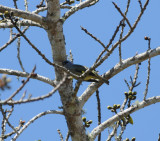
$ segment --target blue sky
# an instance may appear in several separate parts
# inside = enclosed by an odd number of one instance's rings
[[[114,7],[112,1],[100,0],[96,5],[79,11],[67,19],[64,24],[64,31],[67,55],[69,55],[69,51],[71,50],[74,58],[74,63],[81,64],[89,67],[92,66],[97,57],[103,48],[94,40],[83,32],[80,27],[81,25],[98,38],[106,45],[109,41],[118,24],[122,17]],[[160,8],[159,10],[160,0],[149,1],[147,9],[141,19],[141,20],[133,34],[122,44],[122,58],[126,59],[136,54],[136,52],[141,53],[147,50],[147,41],[144,40],[144,36],[149,36],[151,39],[151,48],[157,48],[160,44],[159,40],[160,28],[159,29],[160,21],[159,17]],[[160,124],[159,118],[160,118],[159,108],[160,104],[159,103],[143,109],[131,115],[135,124],[131,125],[128,125],[122,139],[136,137],[136,141],[146,140],[145,141],[157,140],[160,132],[159,128]],[[40,139],[43,141],[61,140],[60,139],[56,129],[60,129],[65,138],[67,133],[67,129],[64,117],[59,115],[46,115],[36,121],[25,130],[17,140],[18,141],[34,141]],[[135,66],[131,66],[111,79],[109,86],[105,84],[99,89],[100,93],[102,113],[102,122],[114,115],[106,109],[108,105],[118,104],[122,104],[124,99],[124,92],[129,90],[123,80],[125,79],[129,80],[129,76],[134,76]],[[50,98],[42,101],[26,104],[16,105],[13,114],[10,119],[11,123],[16,126],[18,125],[20,119],[27,121],[39,113],[48,110],[56,110],[61,104],[60,98],[57,92]],[[30,72],[35,64],[37,67],[36,72],[41,75],[54,79],[54,69],[44,62],[22,37],[21,39],[21,58],[24,66],[27,72]],[[52,59],[50,44],[45,30],[35,27],[31,27],[29,31],[25,32],[27,36],[51,61]],[[21,69],[18,63],[17,54],[17,46],[16,40],[12,45],[8,46],[0,55],[0,68],[8,68],[16,70],[21,70]],[[149,89],[147,97],[152,97],[160,94],[160,89],[159,85],[160,81],[160,66],[159,68],[160,57],[158,56],[151,59],[151,76]],[[30,93],[34,97],[48,93],[52,88],[52,87],[36,80],[31,80],[26,86],[15,98],[19,98],[26,89],[28,96]],[[93,120],[93,124],[89,128],[85,129],[90,132],[93,128],[97,126],[97,104],[95,94],[93,95],[84,107],[85,115],[88,120]],[[135,90],[137,93],[137,100],[142,102],[147,76],[147,61],[144,61],[140,67],[138,79],[141,83]],[[113,67],[119,62],[118,49],[114,50],[116,51],[97,69],[101,75]],[[22,78],[18,81],[17,77],[9,76],[13,81],[10,83],[11,89],[4,92],[0,91],[1,99],[4,99],[8,97],[21,85]],[[129,9],[128,18],[132,25],[136,19],[140,11],[138,0],[136,1],[131,1],[131,8]],[[1,37],[0,46],[2,46],[9,38],[8,28],[5,30],[1,29],[0,32]],[[77,95],[80,96],[90,83],[84,81]],[[116,0],[113,2],[117,3],[123,12],[125,11],[126,1],[121,2],[121,1]],[[29,0],[29,10],[33,11],[38,2]],[[13,7],[13,3],[8,0],[0,2],[3,5]],[[108,129],[102,133],[102,141],[107,140]],[[18,1],[20,9],[24,9],[24,5],[22,1]],[[125,34],[129,31],[126,27]],[[7,131],[12,131],[8,126]],[[61,15],[66,11],[62,10]],[[144,0],[141,1],[144,5]],[[116,38],[115,43],[118,38]]]

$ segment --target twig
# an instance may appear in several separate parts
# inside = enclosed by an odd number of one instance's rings
[[[60,130],[61,129],[57,129],[58,135],[59,133],[60,139],[61,141],[65,141],[63,139],[63,136]]]
[[[88,30],[81,26],[81,29],[87,34],[94,39],[99,43],[101,44],[104,49],[105,47],[105,46],[99,39],[89,32],[88,31]],[[108,49],[107,50],[108,52]]]
[[[14,4],[14,6],[17,10],[18,9],[17,2],[17,0],[13,0]]]
[[[139,68],[139,64],[136,64],[136,68],[134,76],[132,83],[132,84],[129,90],[132,91],[134,87],[138,86],[140,84],[139,82],[138,85],[136,85],[138,76]]]
[[[0,105],[0,109],[2,113],[4,119],[11,128],[18,134],[17,130],[14,128],[8,120],[8,117],[7,119],[4,111],[2,107],[2,105]]]
[[[128,19],[122,12],[118,6],[117,7],[116,3],[112,2],[113,3],[115,7],[123,17],[126,21],[132,31],[132,27]]]
[[[147,79],[146,86],[144,94],[144,96],[143,100],[146,100],[146,95],[147,97],[149,83],[150,77],[151,64],[150,61],[151,59],[149,57],[148,62],[148,70]],[[150,47],[150,43],[151,39],[148,37],[146,37],[146,40],[148,40],[148,50],[152,49]]]
[[[22,38],[18,37],[17,46],[17,56],[20,66],[23,71],[24,73],[25,71],[25,70],[22,63],[20,56],[20,39]]]
[[[105,56],[101,58],[101,56],[105,51],[102,52],[99,56],[97,60],[99,60],[96,64],[91,67],[90,70],[92,70],[96,68],[102,64],[110,55],[120,43],[126,40],[133,32],[140,20],[149,2],[149,0],[146,0],[145,4],[142,10],[136,20],[132,27],[132,30],[129,30],[127,34],[120,40],[116,42]]]
[[[111,141],[112,137],[117,133],[117,128],[118,130],[119,124],[117,122],[116,124],[112,131],[109,135],[106,141]]]
[[[129,90],[130,91],[134,90],[132,89],[134,88],[140,84],[139,82],[136,86],[136,84],[138,76],[139,68],[139,64],[136,64],[136,68],[135,72],[134,77],[131,83],[131,86],[129,86],[129,82],[128,84],[127,80],[124,80],[127,85],[127,86]],[[125,107],[126,103],[127,105],[127,100],[129,99],[125,98],[123,103],[120,108],[121,111],[123,111]]]
[[[99,1],[100,0],[86,0],[80,3],[75,6],[74,6],[68,11],[63,15],[61,19],[64,19],[64,21],[73,14],[79,10],[93,5]]]
[[[4,101],[0,101],[0,104],[11,105],[19,104],[24,103],[32,102],[45,99],[46,98],[48,98],[52,96],[59,88],[65,81],[66,79],[66,74],[63,79],[61,79],[63,80],[58,83],[60,84],[57,84],[55,88],[48,93],[48,94],[33,98],[23,100],[22,97],[20,100],[16,101],[10,101],[6,102]]]
[[[10,15],[9,17],[11,21],[11,22],[20,34],[22,37],[23,35],[23,37],[31,46],[45,61],[49,64],[52,65],[54,64],[50,62],[45,56],[45,55],[40,52],[41,51],[37,49],[36,46],[34,46],[28,38],[23,34],[21,30],[17,27],[16,22],[15,23]]]
[[[138,0],[141,10],[142,11],[143,7],[142,9],[142,4],[141,0]]]
[[[96,93],[97,103],[98,117],[98,125],[102,124],[101,123],[101,104],[100,106],[101,102],[100,104],[99,90],[97,90]],[[99,133],[98,137],[98,141],[101,141],[101,133]]]
[[[1,47],[0,48],[0,52],[4,49],[14,41],[20,36],[20,34],[16,34],[12,39],[10,38],[8,42],[4,45]],[[25,27],[27,28],[23,28],[25,29],[21,32],[24,34],[29,27]]]
[[[19,93],[19,92],[25,85],[30,79],[33,75],[36,68],[36,66],[35,66],[30,74],[27,78],[25,82],[12,94],[9,98],[4,101],[4,103],[6,103],[10,100],[18,93]]]
[[[128,88],[129,90],[130,88],[129,84],[126,79],[124,79],[125,82]]]
[[[115,31],[114,32],[114,33],[111,38],[109,42],[105,48],[99,55],[95,62],[96,63],[99,61],[102,56],[108,49],[110,45],[111,45],[117,34],[121,25],[121,20],[118,26],[117,26]],[[109,54],[111,53],[109,52],[108,52]]]
[[[29,1],[25,0],[24,1],[25,5],[24,3],[25,9],[25,11],[28,11],[28,2]]]
[[[70,132],[68,131],[65,141],[68,141],[70,134]]]
[[[125,25],[125,19],[122,20],[122,24],[121,29],[122,27],[119,40],[121,40],[123,36]],[[121,47],[121,43],[120,41],[119,48],[119,61],[121,65],[122,63],[122,56]],[[124,14],[126,16],[128,12],[130,4],[130,0],[128,0],[126,10]]]
[[[63,114],[63,112],[58,111],[54,110],[51,110],[47,111],[40,113],[27,122],[18,132],[18,134],[17,134],[13,137],[11,141],[15,141],[24,130],[32,123],[36,120],[43,116],[47,115],[48,114]]]
[[[46,6],[43,4],[44,0],[41,0],[40,4],[39,4],[36,6],[37,8],[44,7]]]

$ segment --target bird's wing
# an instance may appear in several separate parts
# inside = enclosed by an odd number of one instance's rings
[[[77,72],[84,73],[88,68],[81,65],[74,64],[74,67]]]

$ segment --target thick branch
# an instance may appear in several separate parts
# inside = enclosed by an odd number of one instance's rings
[[[94,139],[95,139],[97,135],[103,131],[105,129],[110,126],[115,122],[119,120],[125,116],[126,116],[137,111],[138,110],[139,110],[147,106],[160,102],[160,96],[155,96],[157,97],[153,97],[141,102],[136,105],[132,106],[131,107],[127,109],[122,112],[120,112],[114,116],[110,118],[104,122],[100,125],[93,129],[91,133],[90,132],[90,137]]]
[[[18,71],[16,70],[6,69],[0,68],[0,73],[11,75],[23,77],[28,77],[29,75],[29,73],[25,72]],[[51,80],[48,78],[37,74],[35,77],[31,77],[34,79],[36,79],[49,84],[53,86],[56,86],[53,81],[54,80]]]
[[[6,11],[12,12],[11,11],[15,14],[13,15],[19,17],[33,21],[40,24],[41,25],[45,25],[43,26],[47,25],[45,23],[45,18],[37,14],[31,13],[32,12],[28,12],[21,10],[12,8],[0,5],[0,12],[3,13]]]
[[[23,20],[19,21],[15,24],[18,26],[34,26],[41,27],[41,28],[43,27],[39,24],[30,20]],[[13,28],[14,26],[11,22],[7,21],[8,22],[0,23],[0,28]]]
[[[108,80],[125,69],[135,64],[139,63],[155,56],[160,55],[160,47],[155,48],[157,49],[150,50],[145,52],[132,57],[125,60],[123,60],[121,64],[119,63],[116,65],[111,69],[107,72],[105,74],[105,78]],[[79,98],[80,102],[81,100],[81,104],[82,108],[83,106],[86,102],[92,95],[101,85],[102,83],[97,84],[93,83],[92,83]]]

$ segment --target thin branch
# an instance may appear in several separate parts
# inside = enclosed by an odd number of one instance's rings
[[[128,88],[129,90],[130,88],[129,84],[126,79],[124,79],[125,82]]]
[[[2,105],[0,105],[0,109],[2,113],[4,119],[7,123],[15,132],[16,133],[18,134],[17,130],[12,126],[8,119],[8,117],[7,119],[4,111],[2,107]]]
[[[125,25],[125,19],[123,19],[122,22],[121,31],[120,35],[119,40],[121,40],[123,36]],[[119,57],[120,65],[122,62],[122,58],[121,45],[122,45],[120,42],[119,47]],[[128,0],[126,10],[124,14],[126,16],[128,12],[130,4],[130,0]]]
[[[17,10],[18,9],[17,2],[17,0],[13,0],[14,4],[14,6]]]
[[[27,78],[25,82],[12,94],[9,98],[4,101],[4,103],[6,103],[11,100],[12,100],[13,96],[14,98],[16,94],[20,92],[20,89],[21,91],[23,87],[27,84],[31,77],[32,75],[33,77],[33,74],[36,68],[36,66],[35,66],[30,74]]]
[[[112,137],[117,133],[117,130],[119,126],[118,122],[113,129],[113,130],[109,135],[106,141],[111,141]]]
[[[79,10],[87,7],[91,6],[99,1],[100,0],[86,0],[82,2],[77,5],[74,6],[62,16],[62,18],[64,21],[73,14]]]
[[[17,27],[16,22],[15,23],[10,15],[9,17],[12,23],[20,34],[22,37],[23,35],[23,37],[30,45],[45,61],[49,64],[52,65],[54,64],[52,63],[46,58],[44,54],[41,53],[39,49],[37,49],[35,45],[33,45],[29,39],[23,34],[21,30]]]
[[[125,116],[126,116],[137,111],[138,110],[142,109],[143,108],[159,102],[160,102],[160,96],[155,96],[157,97],[153,97],[141,102],[136,105],[134,105],[127,109],[122,112],[120,112],[110,118],[102,123],[102,124],[98,126],[92,130],[89,136],[94,139],[96,138],[98,134],[108,127],[115,123],[115,122],[119,120]]]
[[[0,101],[0,104],[11,105],[19,104],[23,103],[27,103],[36,101],[43,100],[43,99],[51,97],[59,88],[65,81],[66,79],[66,74],[63,79],[61,79],[63,80],[58,83],[60,84],[57,84],[57,86],[47,94],[37,97],[33,98],[25,99],[24,101],[21,97],[21,99],[17,101],[12,101],[14,100],[6,102],[4,101]]]
[[[25,11],[28,11],[28,1],[26,0],[24,0]]]
[[[67,135],[65,141],[68,141],[70,134],[69,130],[67,133]]]
[[[99,91],[97,89],[96,93],[97,103],[98,117],[98,125],[102,124],[101,123],[101,106],[99,94]],[[101,141],[101,132],[98,136],[98,141]]]
[[[21,34],[17,34],[5,44],[1,47],[0,48],[0,52],[3,50],[9,45],[17,39],[20,35]],[[22,31],[23,35],[29,27],[27,27]]]
[[[32,12],[33,13],[38,14],[39,13],[47,10],[47,7],[41,7]]]
[[[146,9],[147,6],[149,2],[149,0],[146,0],[146,2],[142,10],[136,20],[132,28],[132,30],[129,30],[127,34],[120,40],[116,42],[105,56],[101,58],[101,56],[103,53],[103,52],[100,54],[98,59],[96,59],[100,61],[97,62],[96,60],[97,63],[93,65],[90,69],[91,70],[93,70],[99,66],[108,58],[118,45],[127,39],[133,32],[140,20],[143,14]]]
[[[59,133],[60,139],[61,141],[65,141],[63,139],[63,136],[60,130],[61,129],[57,129],[58,135]]]
[[[81,26],[81,29],[87,34],[95,40],[100,44],[101,44],[104,49],[105,47],[105,46],[99,39],[89,32],[88,31],[88,30]]]
[[[142,11],[143,7],[142,9],[142,4],[141,0],[138,0],[141,10]]]
[[[136,64],[136,69],[132,83],[132,84],[129,90],[132,91],[133,89],[136,85],[138,76],[139,68],[139,64]]]
[[[109,42],[105,48],[99,55],[96,60],[95,63],[97,63],[105,52],[107,51],[110,45],[111,45],[117,34],[121,25],[121,20],[118,26],[117,26],[115,31],[114,32],[114,33],[111,38]]]
[[[17,134],[13,137],[11,141],[15,141],[24,130],[32,123],[41,117],[46,115],[49,114],[58,114],[62,115],[63,113],[64,112],[54,110],[51,110],[47,111],[40,113],[27,122],[18,132],[18,134]]]
[[[24,73],[25,71],[25,70],[22,63],[20,56],[20,39],[22,38],[18,37],[17,46],[17,56],[20,66],[23,71]]]
[[[126,21],[132,31],[132,27],[127,17],[126,18],[126,14],[125,16],[122,11],[120,9],[116,4],[117,3],[111,2],[113,3],[115,7]]]
[[[148,62],[148,70],[147,79],[146,86],[144,94],[144,96],[143,100],[145,100],[148,92],[148,88],[149,84],[150,76],[151,65],[150,61],[151,59],[149,57]],[[152,49],[150,47],[150,40],[152,40],[148,37],[147,36],[148,44],[148,50]]]

